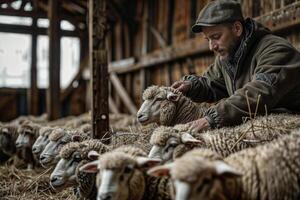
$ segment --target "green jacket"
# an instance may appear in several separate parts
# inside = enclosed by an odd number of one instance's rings
[[[243,122],[243,117],[250,117],[250,109],[252,118],[254,113],[263,114],[278,110],[287,110],[293,112],[300,112],[300,53],[288,42],[282,38],[271,34],[269,30],[258,23],[251,19],[246,19],[244,27],[245,27],[246,33],[236,53],[232,62],[222,62],[217,56],[214,63],[208,69],[203,76],[190,75],[183,77],[183,80],[190,80],[193,86],[187,94],[192,100],[200,102],[219,102],[207,111],[205,115],[212,127],[219,127],[239,124]]]

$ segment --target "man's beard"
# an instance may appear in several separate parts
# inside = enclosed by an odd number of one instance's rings
[[[236,53],[238,50],[240,46],[241,42],[239,41],[235,41],[229,46],[228,51],[229,51],[227,56],[222,59],[225,62],[233,62],[235,61],[235,57]]]

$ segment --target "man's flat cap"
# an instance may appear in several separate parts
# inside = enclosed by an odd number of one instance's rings
[[[231,0],[215,0],[206,5],[200,12],[198,18],[196,22],[192,27],[192,32],[197,33],[202,32],[202,27],[205,26],[214,26],[219,24],[228,23],[236,21],[243,21],[244,19],[242,13],[240,4],[238,2]]]

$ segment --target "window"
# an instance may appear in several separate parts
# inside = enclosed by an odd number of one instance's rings
[[[61,37],[61,45],[60,76],[60,83],[61,89],[65,88],[69,85],[73,78],[79,70],[79,51],[80,43],[78,38],[68,37]],[[49,53],[49,40],[48,36],[38,36],[37,58],[38,78],[38,88],[47,88],[49,85],[49,76],[48,69],[49,65],[48,61]]]
[[[30,87],[30,77],[31,55],[31,35],[20,34],[4,33],[0,33],[0,87],[19,87],[26,88]],[[72,37],[61,37],[61,61],[60,85],[62,89],[66,88],[79,70],[80,42],[78,38]],[[49,41],[48,36],[38,36],[37,41],[37,83],[39,88],[47,88],[49,85]],[[0,23],[31,25],[32,21],[25,18],[0,16]],[[74,30],[74,26],[66,21],[62,21],[61,24],[62,29],[67,30]],[[50,22],[46,19],[38,19],[38,27],[48,27]]]
[[[21,17],[5,16],[1,16],[0,14],[0,23],[7,24],[23,25],[27,26],[31,26],[32,24],[32,19],[28,17]]]
[[[30,81],[31,46],[31,36],[29,35],[20,34],[4,33],[0,33],[0,41],[1,39],[0,46],[0,87],[21,87],[19,88],[29,87]]]

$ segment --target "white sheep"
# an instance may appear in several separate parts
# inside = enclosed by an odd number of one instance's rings
[[[160,179],[146,175],[145,169],[158,164],[161,160],[147,158],[144,151],[135,147],[121,147],[110,152],[101,155],[98,160],[84,165],[80,170],[88,172],[92,172],[96,173],[99,170],[97,177],[98,194],[97,197],[100,200],[110,199],[111,200],[131,200],[152,199],[156,199],[160,200],[165,199],[170,199],[169,192],[168,194],[169,183],[168,179]]]
[[[160,127],[154,130],[150,140],[152,147],[148,157],[161,159],[165,162],[172,161],[174,158],[179,157],[188,151],[194,148],[207,148],[217,152],[224,157],[243,149],[260,145],[273,140],[285,134],[289,134],[292,129],[300,128],[300,115],[287,114],[283,113],[281,114],[274,114],[267,116],[261,116],[256,119],[234,127],[226,127],[219,129],[210,130],[200,134],[198,133],[190,133],[187,126],[183,125],[178,125],[174,127]]]
[[[147,173],[157,176],[171,176],[172,178],[174,187],[172,191],[176,191],[176,200],[183,200],[206,199],[210,200],[221,199],[238,199],[243,200],[258,199],[265,200],[270,199],[275,200],[284,199],[295,200],[299,199],[300,193],[300,187],[299,183],[300,177],[300,130],[289,135],[285,135],[267,144],[243,150],[229,156],[224,159],[215,152],[205,149],[196,149],[189,152],[177,159],[172,163],[167,164],[150,169]]]
[[[88,133],[81,132],[78,130],[71,129],[55,128],[49,136],[49,142],[46,146],[42,152],[40,156],[40,162],[43,167],[49,167],[55,165],[59,160],[60,159],[59,154],[60,151],[63,146],[72,141],[82,141],[91,137]]]
[[[88,156],[89,151],[96,151],[101,154],[109,151],[109,147],[100,142],[100,140],[94,139],[90,139],[82,142],[72,142],[67,144],[61,149],[60,154],[60,159],[50,177],[50,182],[53,188],[60,191],[68,187],[73,187],[77,189],[78,193],[81,198],[90,199],[95,199],[96,197],[95,174],[88,174],[80,171],[77,169],[91,160]]]
[[[55,128],[51,127],[45,126],[47,127],[41,127],[41,129],[39,131],[39,135],[35,141],[32,147],[32,152],[35,157],[35,158],[39,158],[39,157],[41,153],[44,149],[45,147],[49,142],[49,136]]]
[[[159,125],[172,126],[179,124],[183,124],[200,118],[204,116],[204,112],[208,109],[209,105],[205,103],[199,104],[192,102],[189,98],[185,97],[182,93],[170,87],[165,87],[151,86],[144,91],[143,96],[144,101],[139,110],[137,114],[138,121],[143,125],[151,123],[158,123]]]
[[[148,153],[151,148],[151,146],[149,142],[151,136],[153,132],[158,126],[155,124],[149,124],[147,125],[139,128],[133,131],[129,132],[119,132],[119,131],[111,133],[110,142],[109,146],[112,146],[112,148],[116,148],[125,145],[133,145],[142,149]]]

